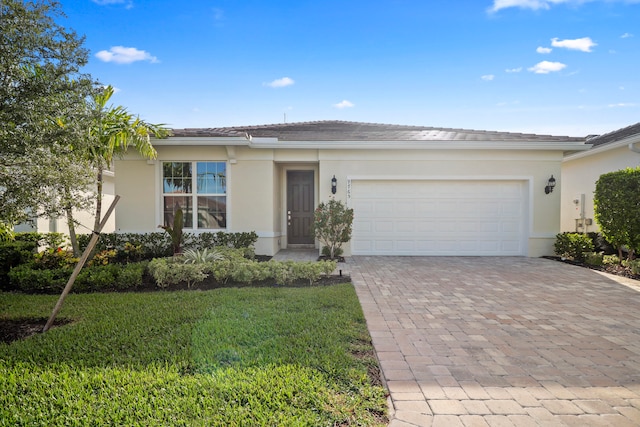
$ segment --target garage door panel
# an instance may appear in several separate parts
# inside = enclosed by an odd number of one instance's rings
[[[425,181],[353,181],[351,205],[355,209],[352,248],[353,254],[442,255],[524,255],[527,203],[525,181]]]

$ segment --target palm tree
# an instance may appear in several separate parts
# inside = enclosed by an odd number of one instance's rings
[[[93,125],[90,132],[92,142],[89,155],[97,171],[97,193],[94,229],[97,229],[101,219],[103,180],[103,171],[112,167],[113,158],[123,156],[129,147],[133,147],[143,157],[149,159],[156,159],[157,153],[150,140],[151,134],[160,139],[169,136],[170,132],[160,124],[152,124],[144,121],[130,113],[123,106],[106,106],[114,92],[113,86],[108,86],[92,97],[92,105],[94,112]]]

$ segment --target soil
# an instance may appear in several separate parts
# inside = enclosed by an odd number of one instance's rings
[[[0,318],[0,342],[8,343],[28,337],[42,332],[49,318],[29,318],[7,319]],[[51,327],[53,328],[71,323],[73,321],[69,319],[56,319]]]

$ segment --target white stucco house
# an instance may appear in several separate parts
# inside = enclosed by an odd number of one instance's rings
[[[640,166],[640,122],[633,125],[599,136],[588,137],[586,142],[591,148],[586,151],[566,154],[562,161],[561,200],[561,231],[582,232],[599,231],[599,229],[594,219],[594,208],[593,197],[597,180],[603,174],[620,170],[630,167],[635,168]]]
[[[353,239],[345,246],[345,255],[373,255],[538,256],[552,254],[555,236],[560,230],[560,191],[545,190],[554,180],[560,184],[563,155],[588,149],[584,138],[334,121],[319,121],[257,126],[199,129],[174,129],[170,138],[152,141],[158,152],[157,160],[148,161],[133,153],[115,162],[115,193],[121,196],[116,212],[116,232],[151,232],[172,219],[178,206],[185,212],[186,231],[254,231],[260,236],[255,250],[258,254],[273,255],[281,249],[304,245],[320,248],[310,232],[314,210],[320,202],[335,197],[354,209]]]

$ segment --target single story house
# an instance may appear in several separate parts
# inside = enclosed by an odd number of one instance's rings
[[[351,241],[344,246],[346,255],[538,256],[552,254],[555,236],[560,230],[560,192],[552,188],[560,180],[562,160],[566,153],[588,149],[584,138],[441,128],[332,121],[319,121],[258,126],[198,129],[174,129],[170,138],[152,141],[158,152],[157,160],[146,160],[133,153],[115,162],[115,191],[121,198],[116,211],[116,231],[121,232],[150,232],[171,221],[178,207],[185,212],[185,231],[255,231],[259,237],[256,248],[258,254],[273,255],[283,248],[306,246],[320,249],[311,232],[314,210],[320,202],[334,198],[353,208],[355,216]]]
[[[583,151],[566,154],[562,161],[561,202],[561,231],[584,232],[598,231],[598,226],[594,219],[594,205],[593,201],[596,182],[602,174],[640,166],[640,122],[633,125],[599,136],[588,137],[586,142],[592,147],[587,151]]]

